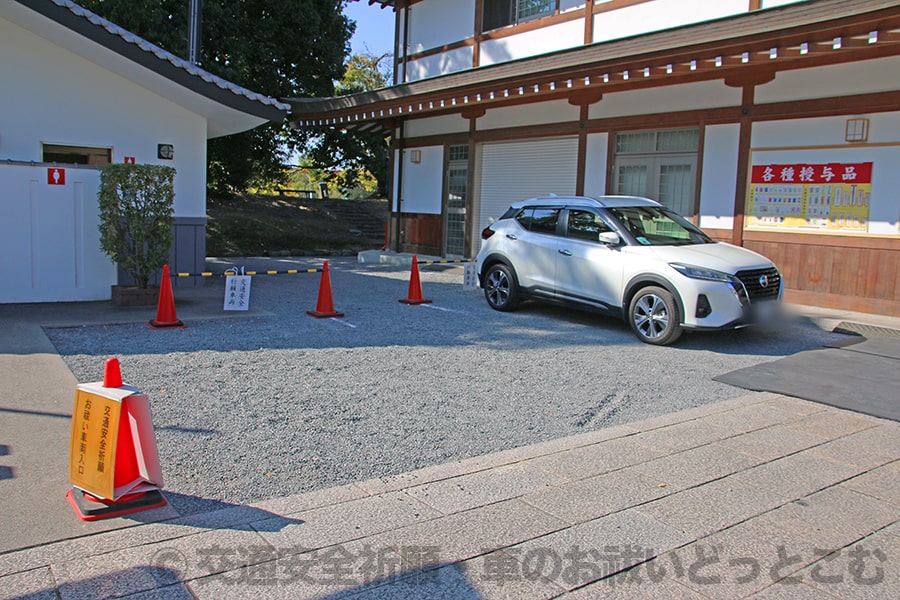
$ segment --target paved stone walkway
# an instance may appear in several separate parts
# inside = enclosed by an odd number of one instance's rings
[[[755,394],[663,417],[376,480],[192,516],[130,526],[0,555],[0,598],[247,598],[579,598],[900,598],[900,424],[773,394]]]

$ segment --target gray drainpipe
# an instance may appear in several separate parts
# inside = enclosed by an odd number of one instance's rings
[[[403,188],[403,175],[404,165],[405,143],[404,138],[405,120],[401,120],[398,130],[397,143],[397,159],[399,162],[397,168],[396,195],[397,199],[397,225],[395,229],[395,250],[399,253],[401,240]]]

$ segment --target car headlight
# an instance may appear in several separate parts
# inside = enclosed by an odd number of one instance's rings
[[[685,276],[694,279],[713,281],[717,281],[725,283],[733,283],[733,276],[722,272],[710,269],[689,265],[677,263],[670,263],[670,266]]]

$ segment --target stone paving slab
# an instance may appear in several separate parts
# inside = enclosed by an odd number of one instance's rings
[[[228,599],[258,596],[269,598],[723,598],[900,598],[900,425],[766,392],[658,418],[400,475],[179,518],[170,518],[0,554],[0,598],[73,598],[96,597]]]

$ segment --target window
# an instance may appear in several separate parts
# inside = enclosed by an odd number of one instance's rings
[[[683,215],[692,216],[696,214],[696,185],[700,132],[699,128],[669,130],[622,132],[616,133],[613,186],[613,193],[625,195],[644,196],[657,200],[669,208]]]
[[[686,129],[616,133],[616,154],[637,154],[667,152],[696,152],[699,147],[699,128]]]
[[[466,210],[468,191],[468,164],[469,148],[467,144],[453,145],[448,146],[447,195],[445,206],[445,255],[450,256],[465,256],[466,222]]]
[[[42,161],[50,163],[78,164],[87,165],[99,165],[111,163],[111,149],[90,147],[42,144]]]
[[[577,238],[597,242],[601,232],[611,231],[611,229],[599,216],[591,212],[582,210],[570,210],[568,215],[567,236],[571,238]]]
[[[482,31],[486,31],[520,23],[554,14],[558,8],[558,0],[484,0]]]
[[[521,210],[515,219],[525,228],[531,231],[542,233],[556,233],[556,226],[560,210],[548,208],[527,208]]]

